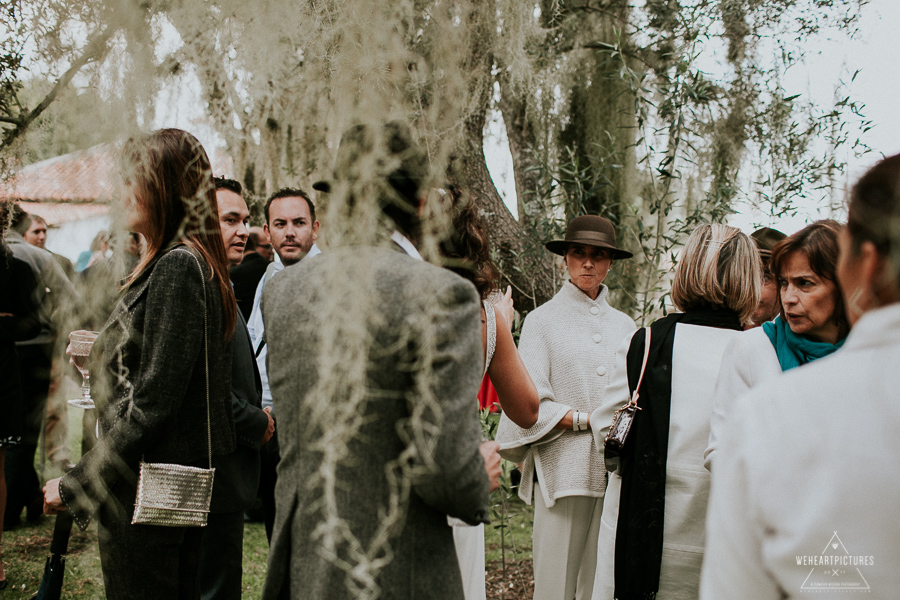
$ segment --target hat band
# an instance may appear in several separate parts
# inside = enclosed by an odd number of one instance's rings
[[[585,243],[589,245],[593,243],[598,243],[604,246],[615,247],[615,236],[609,236],[601,232],[581,230],[573,233],[571,236],[567,235],[565,241],[575,243]]]

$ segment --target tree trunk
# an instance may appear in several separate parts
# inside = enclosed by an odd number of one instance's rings
[[[513,165],[519,221],[523,226],[530,228],[534,219],[541,207],[535,205],[541,187],[541,164],[536,129],[529,115],[528,97],[516,94],[510,89],[502,67],[499,74],[500,88],[500,96],[499,105],[506,128]]]
[[[562,163],[573,162],[584,175],[576,185],[569,184],[569,198],[578,201],[567,207],[567,218],[584,213],[603,215],[618,223],[624,205],[633,202],[635,122],[633,97],[626,81],[621,75],[622,60],[603,49],[606,45],[627,48],[626,32],[630,8],[627,0],[608,0],[596,6],[584,0],[569,0],[561,3],[560,46],[568,52],[568,69],[572,78],[566,122],[560,133],[558,154]]]
[[[455,175],[462,179],[459,184],[471,194],[475,202],[483,211],[495,253],[495,259],[503,275],[503,284],[509,283],[514,289],[513,296],[519,310],[530,310],[545,302],[555,294],[557,285],[552,261],[528,228],[516,221],[503,202],[488,172],[483,150],[485,119],[490,106],[493,81],[492,72],[493,65],[492,38],[496,30],[491,5],[474,9],[470,23],[471,38],[468,71],[473,74],[469,88],[471,101],[478,105],[467,118],[464,127],[464,141],[457,155],[460,167]]]

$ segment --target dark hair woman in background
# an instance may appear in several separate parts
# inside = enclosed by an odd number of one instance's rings
[[[440,245],[447,267],[473,283],[482,299],[482,337],[484,356],[484,369],[495,388],[503,411],[513,422],[522,427],[530,427],[537,419],[540,401],[536,389],[521,360],[510,330],[513,318],[513,306],[510,289],[504,296],[497,291],[496,282],[500,276],[490,256],[490,244],[487,231],[475,205],[459,188],[451,188],[449,192],[452,203],[452,228],[450,237]],[[462,575],[465,600],[482,600],[486,597],[484,525],[470,526],[457,519],[452,519],[454,541]],[[473,397],[473,410],[477,403]]]
[[[101,562],[107,598],[199,598],[198,562],[202,528],[132,525],[139,460],[208,467],[208,437],[213,454],[226,454],[234,449],[234,428],[230,405],[231,337],[236,321],[235,303],[228,276],[226,255],[219,227],[210,164],[201,144],[189,133],[168,128],[125,144],[125,185],[131,196],[126,210],[127,228],[144,236],[148,248],[127,281],[122,298],[95,343],[91,356],[93,392],[99,414],[100,436],[97,443],[68,474],[45,485],[45,513],[70,509],[77,524],[84,530],[94,512],[98,515]]]
[[[6,503],[6,484],[4,474],[5,448],[19,443],[24,427],[24,408],[19,377],[19,365],[14,342],[30,339],[39,334],[38,306],[35,295],[36,279],[29,265],[13,256],[3,241],[3,234],[6,227],[8,202],[0,206],[0,383],[0,452],[0,517],[4,514]],[[0,590],[7,588],[7,583],[4,568],[0,561]],[[3,524],[0,520],[0,550],[2,550],[2,540]]]

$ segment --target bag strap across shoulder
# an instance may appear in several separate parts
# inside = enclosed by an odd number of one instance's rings
[[[175,251],[183,251],[188,253],[194,260],[200,274],[201,280],[201,289],[203,290],[204,308],[203,314],[204,330],[204,343],[203,345],[204,351],[205,384],[206,396],[207,430],[208,452],[208,458],[209,468],[212,469],[211,429],[211,424],[209,394],[210,387],[209,380],[208,334],[207,309],[206,282],[199,260],[193,253],[185,249],[177,249]],[[140,462],[144,462],[143,454]]]
[[[207,430],[208,452],[209,468],[212,469],[211,430],[210,403],[209,396],[209,368],[208,345],[207,299],[206,292],[206,281],[199,260],[193,253],[188,251],[193,258],[198,268],[201,278],[201,286],[203,291],[204,307],[203,315],[204,331],[204,357],[205,379],[206,402],[207,422]]]
[[[651,342],[651,328],[646,326],[645,331],[644,351],[640,373],[638,380],[633,390],[631,399],[629,404],[636,405],[639,397],[639,392],[644,376],[648,360]]]

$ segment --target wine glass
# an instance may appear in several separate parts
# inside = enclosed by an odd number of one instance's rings
[[[95,408],[95,404],[90,394],[90,375],[87,363],[94,342],[100,333],[95,331],[77,330],[69,334],[69,350],[72,361],[83,377],[82,389],[82,397],[77,399],[69,400],[68,403],[76,408],[91,409]]]

